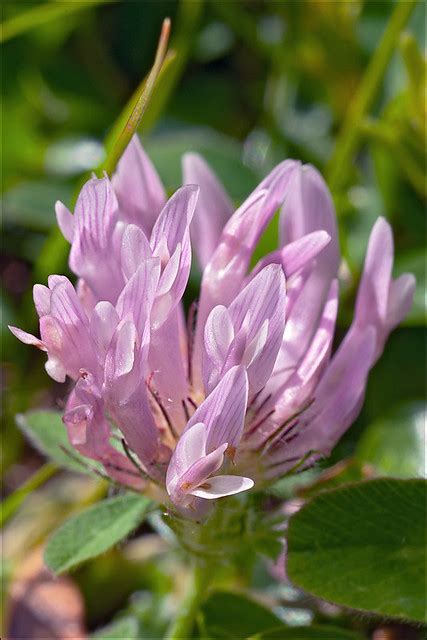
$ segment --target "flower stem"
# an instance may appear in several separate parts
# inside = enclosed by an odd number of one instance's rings
[[[346,182],[346,173],[351,166],[351,160],[361,137],[361,127],[362,121],[376,96],[378,89],[391,57],[394,51],[401,32],[409,18],[418,0],[400,0],[396,5],[379,44],[375,52],[351,102],[333,153],[327,168],[328,183],[333,192],[338,191]]]
[[[4,526],[8,520],[12,517],[19,508],[28,495],[40,487],[58,471],[57,465],[53,463],[46,463],[31,476],[26,482],[7,497],[3,503],[0,515],[0,526]]]
[[[180,607],[177,616],[170,626],[166,636],[166,640],[186,640],[191,637],[195,619],[201,603],[205,599],[208,586],[212,578],[212,565],[204,559],[194,559],[194,566],[191,581],[188,590]]]

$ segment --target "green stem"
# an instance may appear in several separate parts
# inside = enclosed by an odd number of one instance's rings
[[[18,509],[28,495],[41,486],[58,471],[57,465],[53,463],[48,463],[44,465],[36,472],[20,487],[6,498],[2,505],[0,516],[0,526],[3,526],[14,514]]]
[[[92,7],[114,1],[115,0],[85,0],[84,2],[80,1],[76,2],[48,2],[20,13],[4,21],[1,26],[0,42],[5,42],[21,34],[43,25],[51,21],[71,14],[81,10],[88,9]]]
[[[335,149],[328,163],[327,172],[328,181],[332,191],[337,191],[345,184],[347,172],[351,166],[351,159],[356,150],[361,137],[361,122],[376,96],[378,89],[396,45],[399,35],[407,22],[418,0],[401,0],[397,4],[376,50],[370,62],[347,112],[341,131],[338,137]]]
[[[189,588],[185,597],[179,608],[177,616],[171,625],[166,635],[166,640],[187,640],[191,637],[195,621],[200,605],[205,599],[208,586],[212,578],[212,565],[204,559],[197,558],[193,560],[194,564],[192,579]]]

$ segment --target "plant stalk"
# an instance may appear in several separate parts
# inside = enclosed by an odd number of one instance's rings
[[[396,46],[401,32],[405,26],[418,0],[400,0],[396,5],[379,44],[372,58],[351,102],[334,150],[327,167],[327,180],[332,191],[336,192],[345,184],[347,171],[351,164],[351,159],[357,148],[361,135],[361,125],[363,120],[374,100],[383,77]]]
[[[111,151],[108,155],[102,168],[111,176],[119,160],[129,143],[138,126],[152,96],[155,84],[164,63],[167,51],[171,26],[170,18],[166,18],[163,23],[154,63],[136,103],[129,117],[127,122]]]
[[[4,500],[0,513],[0,526],[4,526],[9,519],[15,514],[27,496],[47,482],[58,470],[57,464],[49,462],[45,464],[30,477],[22,486],[17,489]]]
[[[176,617],[171,624],[166,635],[166,640],[188,640],[191,636],[198,611],[201,604],[205,599],[208,586],[212,579],[212,575],[213,569],[211,563],[204,559],[198,558],[193,560],[193,573],[189,587],[183,601],[180,606]]]

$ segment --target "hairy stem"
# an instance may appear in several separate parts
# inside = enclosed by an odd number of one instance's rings
[[[206,596],[206,592],[209,584],[212,578],[212,565],[205,559],[198,558],[193,560],[193,573],[189,587],[183,601],[180,606],[176,617],[170,626],[166,636],[166,640],[186,640],[191,637],[196,617],[200,606]]]

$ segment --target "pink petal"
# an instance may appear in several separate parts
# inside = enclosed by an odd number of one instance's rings
[[[130,224],[126,226],[123,234],[121,244],[121,264],[123,272],[126,278],[130,279],[140,266],[144,260],[151,258],[151,251],[148,240],[140,228],[133,224]]]
[[[357,297],[355,313],[355,321],[359,327],[365,327],[370,324],[374,324],[380,331],[386,324],[388,298],[393,262],[393,241],[391,227],[384,218],[379,218],[375,224],[371,233],[365,260],[364,268]]]
[[[205,380],[206,390],[210,392],[221,376],[232,365],[246,363],[251,394],[255,393],[265,385],[272,371],[282,340],[285,321],[285,279],[280,265],[268,265],[245,287],[229,307],[229,314],[233,329],[233,333],[236,337],[227,350],[224,341],[220,350],[227,355],[221,363],[218,353],[215,360],[206,351],[205,362]],[[225,340],[225,334],[221,336],[223,329],[222,325],[211,321],[207,325],[207,338],[211,345]],[[232,347],[235,351],[230,358]],[[222,312],[223,322],[225,317]]]
[[[217,247],[222,230],[233,211],[233,204],[215,175],[201,156],[195,153],[188,153],[183,156],[183,184],[197,184],[200,188],[200,193],[194,217],[190,228],[192,242],[196,252],[200,266],[203,270]]]
[[[330,280],[336,276],[340,258],[339,252],[336,216],[331,196],[327,186],[319,172],[313,166],[307,165],[302,167],[298,167],[293,173],[286,200],[281,213],[280,229],[281,233],[281,241],[283,245],[293,242],[314,231],[324,230],[330,237],[330,242],[318,257],[316,271],[319,275]]]
[[[165,191],[157,172],[141,145],[139,137],[135,134],[121,158],[116,171],[112,179],[112,183],[119,202],[121,218],[127,222],[134,223],[143,229],[147,236],[150,234],[156,220],[166,200]]]
[[[277,209],[283,202],[287,193],[290,180],[298,164],[290,160],[282,163],[270,173],[232,216],[223,230],[218,246],[204,272],[202,282],[194,345],[193,361],[194,383],[197,388],[201,387],[202,369],[203,337],[205,322],[212,308],[218,304],[229,305],[241,288],[247,272],[252,254],[263,232]]]
[[[86,281],[99,300],[107,300],[114,303],[123,285],[123,278],[120,267],[120,255],[114,242],[114,231],[116,227],[118,211],[118,205],[116,197],[108,179],[91,179],[83,186],[76,204],[74,217],[75,223],[74,235],[70,255],[70,267],[75,273]],[[102,269],[98,268],[102,261]]]
[[[150,258],[143,261],[137,270],[124,287],[118,299],[116,307],[118,315],[122,319],[132,319],[141,338],[149,320],[160,274],[160,264],[158,258]]]
[[[49,288],[45,286],[40,284],[36,284],[33,288],[33,298],[36,309],[39,317],[50,314],[51,309],[50,304],[51,292]]]
[[[7,325],[12,334],[19,340],[25,344],[35,346],[43,351],[47,351],[45,344],[39,339],[33,335],[22,330],[22,329],[9,325]]]
[[[64,237],[68,242],[72,243],[74,235],[74,217],[67,207],[61,202],[57,201],[55,205],[56,216],[58,225]]]
[[[186,422],[186,416],[181,402],[186,399],[189,393],[187,363],[188,359],[187,346],[182,337],[182,329],[181,310],[179,304],[169,315],[165,322],[159,327],[152,327],[151,332],[148,360],[148,366],[154,387],[160,396],[161,401],[171,419],[174,423],[176,429],[181,430]]]
[[[182,243],[185,235],[189,233],[189,226],[193,216],[197,202],[199,192],[199,188],[194,185],[188,185],[178,189],[170,199],[166,203],[155,224],[151,235],[150,244],[154,255],[158,255],[157,250],[162,240],[166,239],[169,255],[172,255],[178,243]]]
[[[207,451],[209,452],[226,442],[232,447],[236,447],[240,440],[243,429],[247,404],[248,390],[247,374],[243,366],[238,366],[230,369],[223,377],[216,387],[201,404],[195,412],[188,423],[187,428],[199,422],[203,422],[206,426],[208,435],[207,442]]]
[[[105,356],[110,346],[114,334],[119,321],[118,313],[112,304],[106,301],[101,301],[96,306],[93,312],[90,322],[90,331],[99,361],[103,363],[105,359]]]

